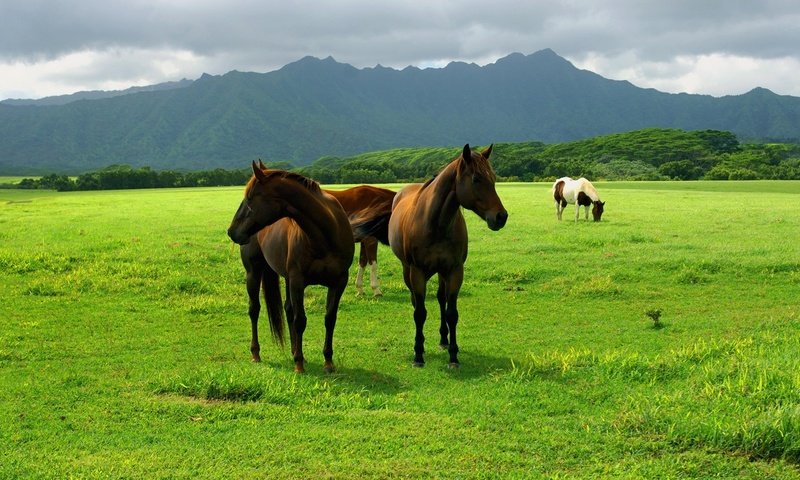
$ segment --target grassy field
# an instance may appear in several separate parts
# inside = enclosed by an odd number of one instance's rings
[[[334,343],[337,374],[322,374],[324,289],[308,288],[307,375],[294,375],[289,350],[280,350],[262,333],[262,364],[250,363],[246,293],[238,252],[224,233],[241,197],[241,188],[90,192],[0,191],[0,478],[800,478],[800,241],[800,182],[692,183],[609,183],[596,185],[607,204],[603,223],[556,222],[547,184],[503,184],[497,188],[511,216],[505,229],[492,233],[469,211],[470,251],[459,308],[460,370],[447,370],[447,353],[436,348],[438,321],[432,284],[429,290],[426,368],[413,369],[413,314],[397,261],[385,246],[378,252],[384,298],[356,298],[352,285],[344,294]],[[659,327],[645,312],[660,310]]]

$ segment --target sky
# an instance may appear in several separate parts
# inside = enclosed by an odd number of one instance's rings
[[[782,95],[800,96],[800,0],[613,0],[558,1],[520,0],[223,0],[0,0],[0,98],[38,98],[90,90],[115,90],[199,77],[204,73],[219,75],[232,71],[269,72],[309,55],[320,58],[331,57],[359,68],[379,65],[400,69],[410,65],[422,68],[443,67],[452,60],[485,65],[514,52],[530,54],[548,47],[580,68],[617,80],[627,80],[638,86],[673,93],[687,92],[717,96],[742,94],[760,86]]]

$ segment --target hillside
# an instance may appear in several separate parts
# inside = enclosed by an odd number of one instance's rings
[[[148,165],[158,169],[237,168],[255,158],[305,165],[323,156],[348,156],[370,151],[402,147],[541,141],[549,144],[650,127],[729,130],[744,139],[800,139],[800,98],[777,95],[761,88],[743,95],[718,98],[700,95],[668,94],[605,78],[577,68],[548,49],[529,55],[513,54],[484,67],[455,62],[442,69],[392,69],[381,67],[358,69],[329,58],[323,60],[307,57],[268,74],[233,72],[220,76],[204,75],[186,87],[49,106],[0,104],[0,174],[79,173],[113,164]]]
[[[741,144],[731,132],[712,130],[685,131],[677,129],[651,129],[599,136],[588,139],[547,145],[539,142],[498,143],[494,145],[491,161],[499,180],[546,181],[563,176],[584,177],[601,180],[657,180],[800,179],[800,144]],[[296,170],[323,183],[380,183],[420,181],[433,175],[460,152],[460,147],[417,147],[371,152],[350,157],[325,157]]]
[[[578,141],[547,145],[539,142],[502,143],[494,145],[491,158],[498,181],[551,181],[560,176],[587,177],[596,180],[742,180],[768,179],[800,180],[800,144],[740,144],[733,133],[713,130],[687,131],[672,129],[645,129],[637,131],[596,137]],[[270,168],[295,170],[324,184],[401,183],[427,180],[461,152],[461,147],[414,147],[371,152],[350,157],[324,157],[305,167],[294,168],[287,163],[269,163]],[[243,185],[252,174],[249,166],[230,170],[220,169],[180,172],[173,170],[154,170],[148,167],[134,168],[128,165],[112,165],[99,170],[82,174],[74,178],[61,174],[51,173],[38,179],[25,178],[16,185],[0,183],[0,188],[87,190]]]
[[[95,100],[115,97],[137,93],[159,91],[186,87],[194,83],[190,80],[186,79],[173,82],[167,82],[159,84],[139,87],[131,87],[123,90],[105,91],[100,90],[94,91],[83,91],[65,95],[52,96],[39,99],[8,99],[0,101],[0,104],[15,106],[50,106],[63,105],[77,101],[84,100]]]

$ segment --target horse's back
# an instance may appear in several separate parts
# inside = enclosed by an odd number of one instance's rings
[[[381,204],[391,202],[395,195],[394,191],[384,188],[367,185],[358,186],[343,190],[327,190],[326,192],[333,196],[339,202],[346,213],[350,215],[375,206]]]
[[[581,177],[577,179],[573,179],[569,177],[561,177],[554,182],[553,187],[553,194],[554,198],[557,202],[575,204],[579,199],[581,192],[592,201],[600,200],[596,189],[588,179]]]

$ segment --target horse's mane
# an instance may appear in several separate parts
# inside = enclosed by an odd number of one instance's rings
[[[294,181],[313,193],[320,193],[321,189],[318,182],[297,173],[281,170],[263,170],[264,173],[267,179],[274,177],[280,177]],[[245,188],[245,197],[249,196],[249,193],[257,181],[257,180],[254,174],[249,180]]]
[[[430,185],[436,178],[438,175],[438,173],[436,173],[430,178],[426,181],[425,181],[420,189],[420,190],[424,189]]]
[[[590,181],[582,177],[578,180],[581,180],[585,190],[585,193],[589,196],[592,201],[600,201],[600,196],[596,189]]]
[[[483,155],[479,154],[477,156],[473,156],[474,168],[477,174],[484,177],[493,182],[496,182],[496,175],[488,160]],[[420,190],[424,189],[430,185],[443,170],[449,166],[453,161],[444,166],[435,174],[423,184]],[[462,155],[454,160],[458,162],[456,166],[458,172],[460,173],[463,168],[465,168],[465,162]]]

